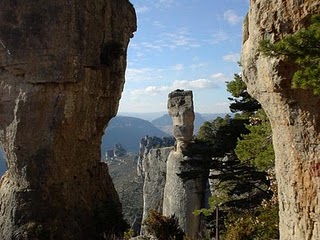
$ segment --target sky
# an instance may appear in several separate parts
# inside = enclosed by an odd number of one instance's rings
[[[176,89],[193,90],[195,112],[203,113],[221,113],[229,112],[229,100],[230,95],[226,90],[226,81],[232,81],[234,74],[241,71],[237,63],[240,59],[242,36],[242,23],[249,6],[249,0],[130,0],[136,10],[138,22],[138,29],[128,47],[128,54],[125,86],[120,103],[119,112],[161,112],[166,111],[167,99],[170,92]]]

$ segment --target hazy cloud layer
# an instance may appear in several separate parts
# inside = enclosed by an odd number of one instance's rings
[[[223,56],[223,60],[226,61],[232,62],[236,62],[240,61],[240,54],[238,53],[233,53]]]
[[[224,19],[229,23],[233,25],[237,24],[241,22],[242,22],[243,18],[241,16],[237,15],[237,13],[233,10],[226,10],[228,11],[224,12]]]

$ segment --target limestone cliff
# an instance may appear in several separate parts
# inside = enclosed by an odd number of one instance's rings
[[[275,41],[308,25],[312,14],[320,14],[320,2],[313,0],[283,0],[279,1],[251,0],[249,13],[244,24],[242,57],[241,61],[243,68],[243,79],[247,84],[249,93],[253,95],[262,105],[266,111],[271,121],[276,159],[275,167],[279,193],[280,219],[280,234],[282,240],[301,239],[320,239],[320,160],[319,156],[320,150],[320,97],[313,95],[312,91],[291,88],[291,80],[296,67],[280,58],[278,59],[263,56],[259,50],[259,41],[267,38]]]
[[[1,181],[0,192],[0,239],[88,239],[98,239],[102,234],[118,224],[121,207],[118,197],[108,173],[107,165],[100,162],[100,146],[104,128],[110,119],[116,114],[123,87],[126,64],[126,52],[128,43],[136,28],[136,19],[133,7],[127,0],[72,0],[16,1],[2,0],[0,4],[0,143],[5,151],[8,169]]]

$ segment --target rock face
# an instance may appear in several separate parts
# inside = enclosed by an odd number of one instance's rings
[[[168,109],[169,113],[173,120],[173,134],[176,139],[176,145],[175,149],[171,151],[167,161],[166,180],[164,192],[163,209],[163,214],[169,216],[174,215],[178,218],[180,226],[188,236],[195,237],[199,231],[200,221],[200,217],[193,214],[194,210],[200,209],[203,205],[205,186],[205,181],[207,177],[202,168],[203,158],[194,154],[194,152],[190,143],[193,133],[193,123],[194,119],[193,102],[193,96],[191,91],[177,90],[169,94]]]
[[[244,39],[242,53],[243,79],[247,84],[249,92],[260,102],[270,118],[273,132],[273,140],[276,157],[276,175],[278,184],[280,215],[280,235],[282,240],[301,239],[320,239],[320,160],[319,156],[320,150],[320,97],[313,95],[312,91],[291,88],[291,79],[296,68],[282,59],[269,58],[262,55],[259,51],[259,41],[266,38],[277,41],[287,34],[292,33],[308,25],[311,14],[320,14],[320,2],[309,0],[268,1],[260,0],[251,0],[250,10],[244,25]]]
[[[104,129],[109,120],[116,114],[123,87],[126,64],[126,52],[128,43],[136,28],[136,19],[133,7],[127,0],[80,0],[76,1],[50,0],[28,2],[3,0],[0,5],[0,143],[6,155],[8,169],[1,180],[0,191],[0,239],[97,239],[102,234],[120,222],[119,218],[121,206],[107,169],[107,165],[100,162],[100,144]]]
[[[177,146],[176,151],[181,152],[186,148],[188,144],[191,140],[193,135],[194,125],[195,116],[193,106],[193,96],[192,91],[177,90],[170,93],[168,97],[169,97],[168,104],[168,111],[170,116],[172,117],[173,127],[172,129],[173,135],[177,141]]]
[[[143,201],[143,207],[142,224],[146,218],[147,218],[148,214],[151,209],[157,210],[159,212],[163,212],[163,201],[164,189],[166,181],[166,166],[168,155],[172,151],[173,147],[164,147],[160,148],[151,149],[143,161],[143,168],[148,171],[144,172]],[[144,228],[142,225],[141,232],[144,235]]]
[[[142,139],[140,143],[140,147],[138,163],[138,174],[144,178],[143,195],[143,208],[142,223],[147,218],[148,214],[151,209],[157,210],[157,211],[162,213],[164,188],[166,180],[166,167],[167,159],[169,154],[173,148],[174,142],[171,138],[162,139],[155,137],[150,137],[146,136],[146,137]],[[141,234],[145,234],[145,230],[143,225],[141,229]]]

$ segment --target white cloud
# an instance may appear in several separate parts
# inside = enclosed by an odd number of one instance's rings
[[[194,90],[205,89],[213,88],[217,87],[215,83],[213,81],[206,79],[199,79],[190,81],[186,80],[174,81],[173,85],[171,86],[175,89],[179,88],[184,89],[190,89]]]
[[[173,6],[175,2],[174,0],[153,0],[156,7],[159,8],[169,8]]]
[[[237,13],[233,10],[226,10],[228,11],[224,12],[224,19],[231,24],[234,25],[242,21],[242,17],[237,15]]]
[[[131,94],[134,95],[145,95],[154,96],[165,93],[170,91],[169,87],[167,86],[149,86],[143,89],[137,89],[131,90]]]
[[[238,62],[240,59],[240,54],[238,53],[233,53],[223,56],[223,60],[225,61],[234,62]]]
[[[200,45],[195,39],[191,37],[191,35],[188,30],[182,28],[172,32],[165,32],[156,37],[155,40],[147,42],[143,42],[132,44],[130,44],[130,48],[140,51],[147,52],[152,52],[152,53],[156,51],[161,52],[165,49],[188,48],[195,48],[200,47]]]
[[[190,38],[190,33],[185,29],[181,29],[174,32],[166,33],[165,33],[162,40],[162,43],[164,47],[168,47],[172,49],[179,47],[183,47],[192,48],[200,47],[200,45],[196,40],[191,37]]]
[[[159,21],[154,21],[153,24],[153,26],[158,28],[163,29],[165,28],[165,25],[162,25],[164,24]]]
[[[184,69],[184,65],[182,64],[177,64],[172,67],[172,69],[176,71],[180,71]]]
[[[210,44],[216,44],[227,41],[228,40],[230,40],[230,37],[226,32],[222,31],[218,31],[216,32],[211,35],[211,39],[206,41],[207,42]]]
[[[162,75],[163,69],[144,68],[127,68],[126,73],[126,81],[136,81],[134,82],[141,81],[148,81],[155,80],[155,78],[160,79],[162,79]]]
[[[206,79],[197,79],[195,80],[177,80],[172,83],[172,85],[168,86],[148,86],[142,89],[137,89],[131,90],[131,94],[134,95],[141,95],[146,96],[144,95],[154,96],[162,94],[166,94],[172,91],[177,89],[196,90],[200,90],[217,88],[218,86],[214,81]]]
[[[200,68],[203,68],[208,66],[208,63],[193,63],[195,64],[191,64],[190,67],[192,70],[196,70]]]
[[[211,75],[211,78],[216,79],[225,79],[226,78],[224,74],[222,73],[215,73]]]
[[[137,14],[141,14],[149,11],[151,9],[149,7],[144,5],[145,6],[137,6],[136,5],[135,10]]]

